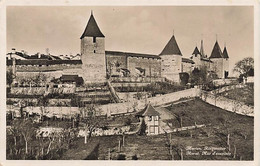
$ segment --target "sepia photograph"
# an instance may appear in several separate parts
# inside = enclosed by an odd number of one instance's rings
[[[231,161],[255,161],[254,133],[254,87],[254,62],[255,56],[254,6],[171,6],[97,6],[39,6],[13,5],[6,7],[6,40],[5,73],[6,109],[4,113],[6,133],[5,143],[5,160],[144,160]]]

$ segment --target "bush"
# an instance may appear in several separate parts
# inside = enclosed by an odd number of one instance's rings
[[[181,82],[181,85],[186,85],[188,83],[189,79],[189,74],[185,72],[181,73],[179,73]]]
[[[124,125],[128,126],[131,125],[132,121],[130,118],[127,118],[124,124]]]
[[[119,154],[117,158],[117,160],[126,160],[126,156],[123,154]]]
[[[136,154],[133,156],[132,155],[132,160],[138,160],[138,158]]]
[[[183,137],[190,137],[191,136],[190,131],[186,130],[185,131],[181,131],[176,133],[178,136]]]
[[[137,134],[141,135],[145,135],[146,133],[146,127],[147,127],[143,119],[142,121],[139,133]]]

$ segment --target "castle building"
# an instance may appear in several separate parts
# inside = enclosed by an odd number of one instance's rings
[[[81,56],[83,75],[83,79],[87,82],[101,82],[105,81],[106,77],[106,68],[105,47],[105,37],[101,31],[100,30],[96,22],[92,13],[85,29],[85,30],[80,38],[81,40]]]
[[[174,35],[173,35],[166,45],[162,51],[159,55],[162,59],[162,69],[161,67],[162,72],[162,76],[172,81],[179,82],[180,82],[179,77],[179,73],[181,72],[182,54],[177,43]]]
[[[200,70],[204,69],[206,70],[210,70],[211,67],[213,62],[208,58],[207,59],[207,55],[205,55],[204,51],[203,40],[201,40],[201,45],[200,52],[197,46],[195,48],[190,58],[194,61],[195,65],[194,64],[194,68],[196,68]]]
[[[215,71],[219,78],[225,78],[228,76],[229,58],[226,46],[222,52],[217,41],[214,46],[210,58],[204,53],[203,40],[201,40],[201,46],[200,51],[196,46],[190,58],[184,58],[174,35],[172,35],[170,39],[159,55],[116,51],[109,51],[105,49],[105,36],[101,31],[92,13],[91,14],[84,31],[80,37],[81,43],[81,50],[80,59],[76,60],[59,58],[52,55],[48,55],[44,56],[39,54],[31,56],[13,51],[7,54],[7,66],[9,70],[12,69],[13,71],[20,72],[20,75],[27,76],[26,72],[30,72],[30,75],[41,73],[48,75],[48,77],[60,77],[63,75],[77,75],[83,78],[85,83],[100,82],[105,82],[107,78],[118,77],[144,77],[157,78],[155,80],[162,80],[167,79],[171,81],[180,83],[180,73],[191,73],[194,68],[203,69],[210,71]]]
[[[213,67],[212,65],[211,70],[215,72],[218,76],[220,78],[226,78],[228,75],[228,70],[229,58],[226,47],[225,46],[223,54],[218,43],[218,41],[216,41],[210,56],[209,58],[213,63]]]
[[[228,76],[229,72],[229,58],[226,46],[225,46],[223,51],[224,65],[224,70],[225,78]]]

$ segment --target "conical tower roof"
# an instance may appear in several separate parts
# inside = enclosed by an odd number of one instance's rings
[[[86,27],[85,30],[80,38],[81,39],[87,36],[90,37],[105,37],[100,30],[94,17],[92,13],[91,14],[91,15],[88,22]]]
[[[229,58],[228,53],[226,47],[224,47],[223,54],[223,58]]]
[[[136,114],[138,116],[160,116],[160,115],[150,103],[148,104],[147,104],[145,108],[141,111]]]
[[[145,110],[143,114],[143,116],[159,116],[160,115],[151,104],[148,104],[144,110]]]
[[[219,45],[217,41],[216,42],[211,53],[210,59],[217,58],[223,58],[223,55]]]
[[[196,46],[192,54],[193,55],[201,54],[197,47],[198,46]]]
[[[171,55],[175,54],[173,55],[178,55],[182,56],[182,54],[179,48],[174,35],[173,35],[162,51],[159,55]]]

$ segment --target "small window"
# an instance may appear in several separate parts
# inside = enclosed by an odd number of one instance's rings
[[[159,119],[159,117],[158,116],[154,116],[154,121],[158,121]]]
[[[96,53],[96,50],[94,50],[94,53]]]
[[[154,126],[150,126],[150,133],[155,133],[155,127]]]
[[[152,116],[149,116],[148,120],[151,121],[152,121]]]
[[[96,43],[96,37],[93,37],[93,43]]]

